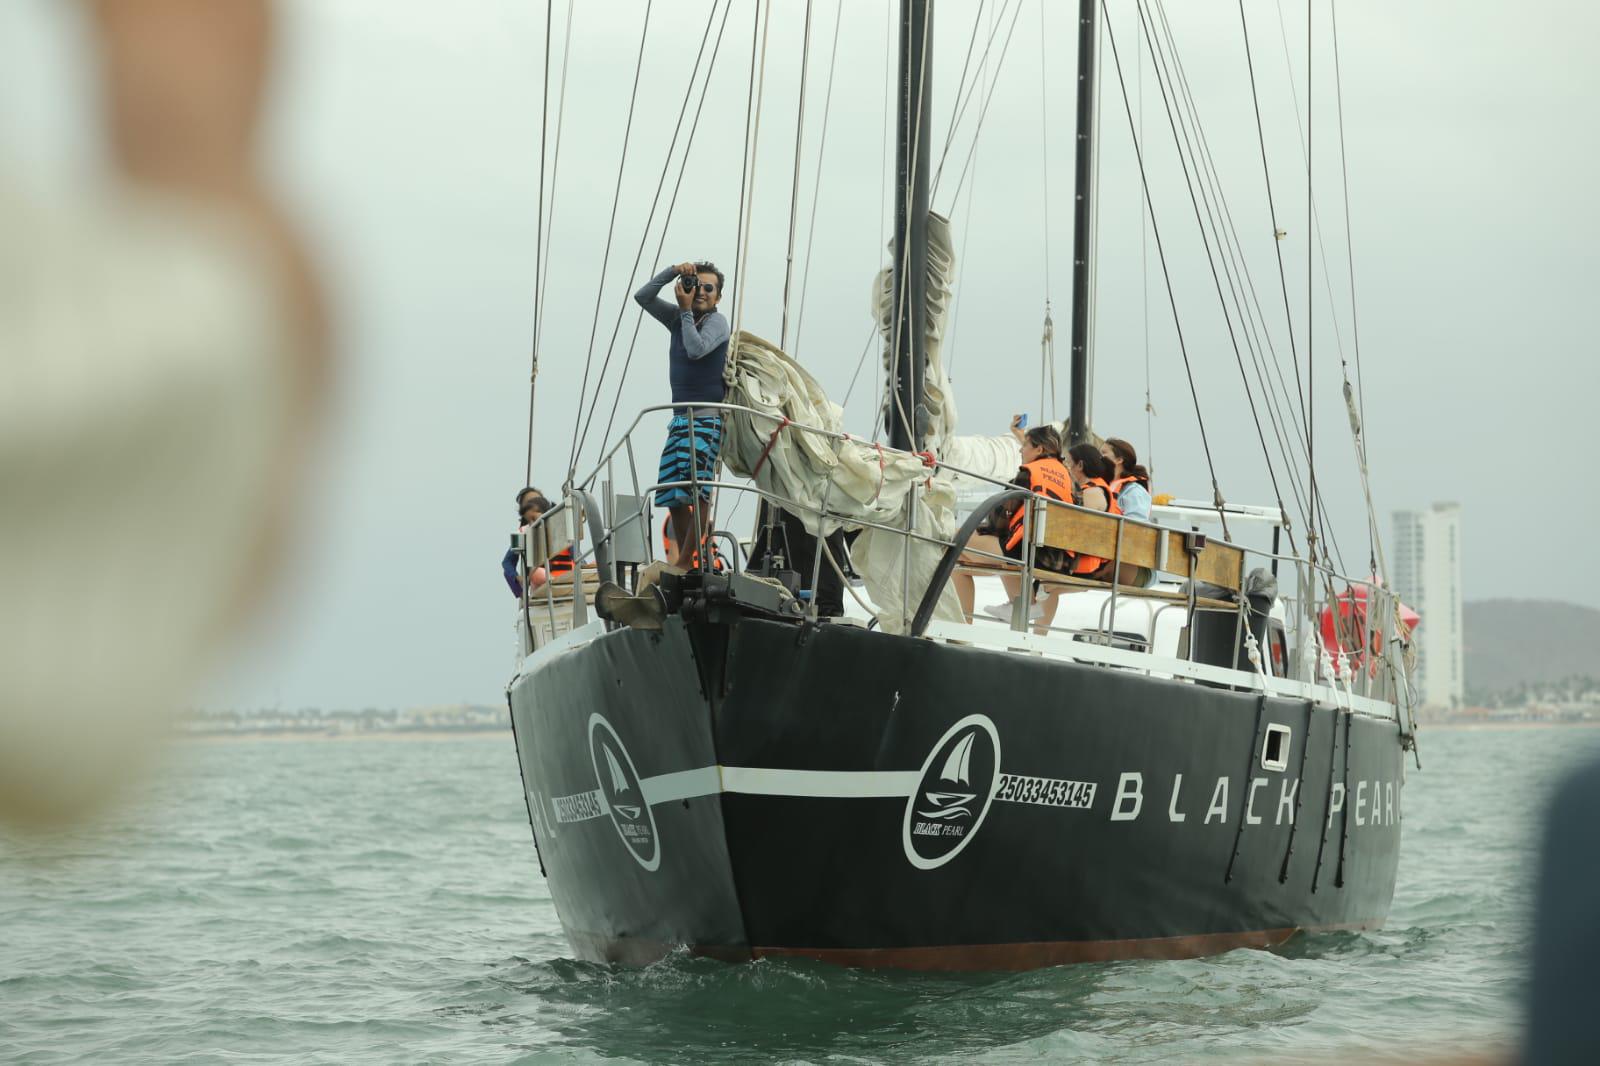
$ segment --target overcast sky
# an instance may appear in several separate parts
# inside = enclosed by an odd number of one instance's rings
[[[1600,606],[1600,592],[1582,562],[1599,513],[1587,483],[1597,447],[1593,326],[1597,68],[1590,55],[1600,19],[1590,4],[1342,1],[1337,5],[1351,240],[1347,246],[1329,5],[1317,0],[1308,120],[1304,6],[1245,0],[1297,353],[1316,389],[1316,468],[1348,570],[1365,571],[1364,509],[1340,395],[1341,355],[1356,376],[1349,248],[1375,501],[1385,536],[1394,510],[1450,499],[1463,504],[1464,598],[1546,597]],[[440,6],[355,0],[292,0],[284,5],[267,156],[320,254],[340,336],[340,385],[296,562],[270,613],[206,697],[216,706],[395,706],[498,699],[512,664],[511,600],[496,570],[524,472],[534,288],[544,8],[531,0]],[[660,255],[682,138],[653,224],[645,226],[711,7],[709,0],[653,4],[608,263],[601,272],[646,4],[576,3],[554,203],[534,445],[534,483],[555,492],[567,471],[583,374],[619,335],[579,471],[593,466],[636,320],[628,294],[664,262],[703,257],[733,268],[752,25],[750,0],[735,0]],[[951,215],[962,267],[950,349],[964,432],[1002,432],[1011,413],[1057,414],[1040,394],[1040,332],[1047,298],[1059,333],[1057,407],[1067,406],[1076,4],[1024,0],[1002,65],[1009,11],[984,69],[977,61],[1002,2],[937,4],[933,150],[940,157],[970,36],[980,88],[953,137],[934,207]],[[869,282],[885,257],[885,75],[892,66],[888,4],[814,0],[788,345],[836,399],[843,400],[869,332]],[[1095,426],[1151,458],[1158,490],[1208,499],[1210,480],[1108,43],[1103,43]],[[1147,51],[1128,3],[1114,0],[1114,29],[1217,478],[1229,501],[1272,504],[1275,497]],[[1171,4],[1171,27],[1282,374],[1293,372],[1237,3]],[[0,14],[0,151],[40,174],[80,172],[93,157],[81,45],[67,4],[14,0]],[[778,2],[768,36],[749,256],[739,264],[744,328],[774,339],[780,334],[805,3]],[[619,401],[619,424],[667,397],[665,333],[646,319]],[[852,431],[871,433],[877,376],[870,361],[847,406]],[[1316,209],[1328,265],[1308,236],[1304,126],[1310,121]],[[1256,389],[1273,464],[1292,514],[1289,474]],[[1313,250],[1311,371],[1306,370],[1307,248]],[[659,417],[637,436],[643,465],[659,450]],[[988,83],[995,87],[969,168],[965,165]],[[568,5],[557,1],[555,89]]]

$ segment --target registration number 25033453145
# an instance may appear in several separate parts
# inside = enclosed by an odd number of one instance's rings
[[[1096,788],[1096,783],[1010,774],[1002,774],[995,797],[998,801],[1059,807],[1087,809],[1092,805]]]

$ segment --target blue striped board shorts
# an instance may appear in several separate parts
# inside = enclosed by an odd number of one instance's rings
[[[690,458],[691,450],[695,461],[693,477],[702,483],[699,494],[702,501],[710,501],[711,489],[707,486],[715,477],[722,439],[722,416],[717,414],[694,417],[691,435],[690,418],[685,414],[674,414],[669,425],[666,441],[661,457],[657,483],[664,485],[671,482],[687,482],[691,481]],[[692,492],[688,484],[657,488],[656,493],[656,506],[669,507],[686,505],[691,502]]]

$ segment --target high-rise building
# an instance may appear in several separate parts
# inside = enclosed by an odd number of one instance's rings
[[[1460,591],[1460,506],[1454,502],[1441,502],[1426,510],[1401,510],[1394,514],[1393,581],[1400,598],[1422,616],[1417,632],[1418,666],[1414,680],[1422,705],[1441,708],[1457,707],[1462,703],[1464,684],[1462,605]]]

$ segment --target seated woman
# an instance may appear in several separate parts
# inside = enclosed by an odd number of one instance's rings
[[[1020,432],[1023,462],[1013,483],[1036,494],[1064,502],[1071,500],[1072,484],[1061,458],[1063,442],[1054,427],[1043,425]],[[1018,560],[1023,558],[1024,509],[1019,505],[1008,508],[1009,512],[993,532],[975,534],[968,543],[969,549]],[[987,613],[1008,620],[1021,589],[1021,575],[1004,574],[1002,582],[1008,594],[1008,603],[985,609]],[[965,620],[971,623],[974,609],[974,582],[971,574],[957,573],[954,580]],[[960,561],[965,564],[983,565],[994,560],[973,553],[963,552]]]
[[[1083,507],[1118,515],[1122,513],[1108,479],[1115,468],[1093,444],[1083,443],[1071,447],[1064,461],[1075,491],[1074,502]],[[1070,551],[1065,573],[1075,577],[1102,580],[1111,580],[1112,560]],[[1056,588],[1049,592],[1042,606],[1035,633],[1044,634],[1055,615],[1062,589]]]
[[[515,548],[509,549],[502,560],[503,574],[514,595],[521,597],[539,590],[552,578],[558,582],[571,580],[573,558],[570,544],[550,556],[545,565],[535,567],[523,583],[521,571],[522,557]],[[527,533],[536,521],[551,509],[551,503],[535,489],[527,488],[518,493],[519,532]]]
[[[519,532],[523,532],[549,505],[537,488],[529,486],[520,490],[515,497],[519,522]],[[503,576],[514,596],[520,598],[524,591],[520,568],[521,556],[514,546],[507,550],[502,559]]]
[[[1129,442],[1116,438],[1106,438],[1099,452],[1114,468],[1110,477],[1106,479],[1122,513],[1147,522],[1151,520],[1151,509],[1150,479],[1148,471],[1138,463],[1136,452]]]
[[[1135,450],[1129,442],[1116,438],[1107,438],[1101,448],[1101,455],[1114,465],[1113,474],[1108,480],[1111,491],[1123,514],[1147,522],[1152,521],[1151,512],[1152,501],[1149,474],[1145,467],[1139,464]],[[1124,563],[1117,574],[1119,584],[1141,587],[1149,585],[1152,577],[1151,570]]]

